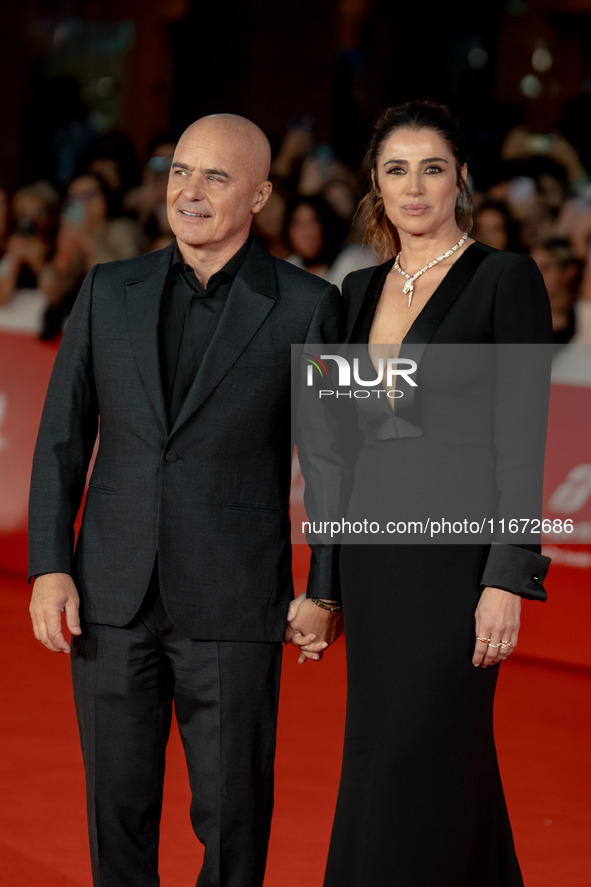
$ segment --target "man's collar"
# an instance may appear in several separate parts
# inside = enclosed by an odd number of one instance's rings
[[[239,271],[240,267],[250,248],[254,239],[251,232],[246,241],[221,269],[210,276],[210,280],[218,274],[226,276],[234,279]],[[177,242],[175,239],[171,260],[171,269],[179,265],[185,270],[191,270],[194,274],[194,269],[184,261]]]

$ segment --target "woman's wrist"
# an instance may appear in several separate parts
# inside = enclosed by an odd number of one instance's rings
[[[332,612],[340,611],[342,609],[342,605],[338,601],[325,599],[313,598],[309,598],[315,605],[322,609]]]

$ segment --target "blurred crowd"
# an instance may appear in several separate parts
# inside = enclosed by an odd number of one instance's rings
[[[0,186],[0,309],[26,289],[42,292],[45,306],[40,337],[50,339],[60,334],[85,274],[96,263],[125,258],[165,246],[172,238],[166,215],[166,187],[175,144],[172,134],[162,134],[148,145],[142,166],[125,136],[115,133],[97,139],[76,161],[76,171],[64,188],[48,180],[26,182],[10,195]],[[591,340],[591,160],[581,158],[576,147],[558,132],[533,133],[523,126],[515,126],[505,137],[495,164],[471,183],[475,238],[498,249],[530,253],[540,268],[550,297],[556,343]],[[349,271],[377,263],[377,257],[363,244],[363,225],[355,210],[366,184],[363,169],[352,170],[336,157],[330,145],[316,142],[311,118],[303,117],[295,121],[276,143],[271,173],[274,189],[265,209],[255,217],[254,232],[272,253],[339,285]]]
[[[73,304],[83,278],[95,263],[133,257],[146,251],[166,245],[172,238],[166,217],[166,185],[176,140],[171,135],[161,135],[148,147],[146,164],[142,170],[127,139],[119,134],[111,134],[96,141],[77,161],[75,172],[64,188],[48,180],[25,183],[10,196],[0,186],[0,306],[8,304],[21,289],[35,289],[43,294],[46,303],[41,332],[42,338],[50,339],[60,333]]]

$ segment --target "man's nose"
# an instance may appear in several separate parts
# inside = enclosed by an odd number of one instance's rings
[[[203,186],[199,179],[191,177],[186,179],[183,184],[183,195],[189,200],[193,200],[198,201],[203,199],[204,195],[204,191]]]

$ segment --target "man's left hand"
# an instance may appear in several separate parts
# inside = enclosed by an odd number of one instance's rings
[[[299,648],[300,652],[298,664],[304,664],[308,658],[318,662],[322,657],[324,650],[338,638],[343,631],[342,612],[326,610],[318,606],[303,593],[291,602],[287,618],[288,622],[284,641]]]

